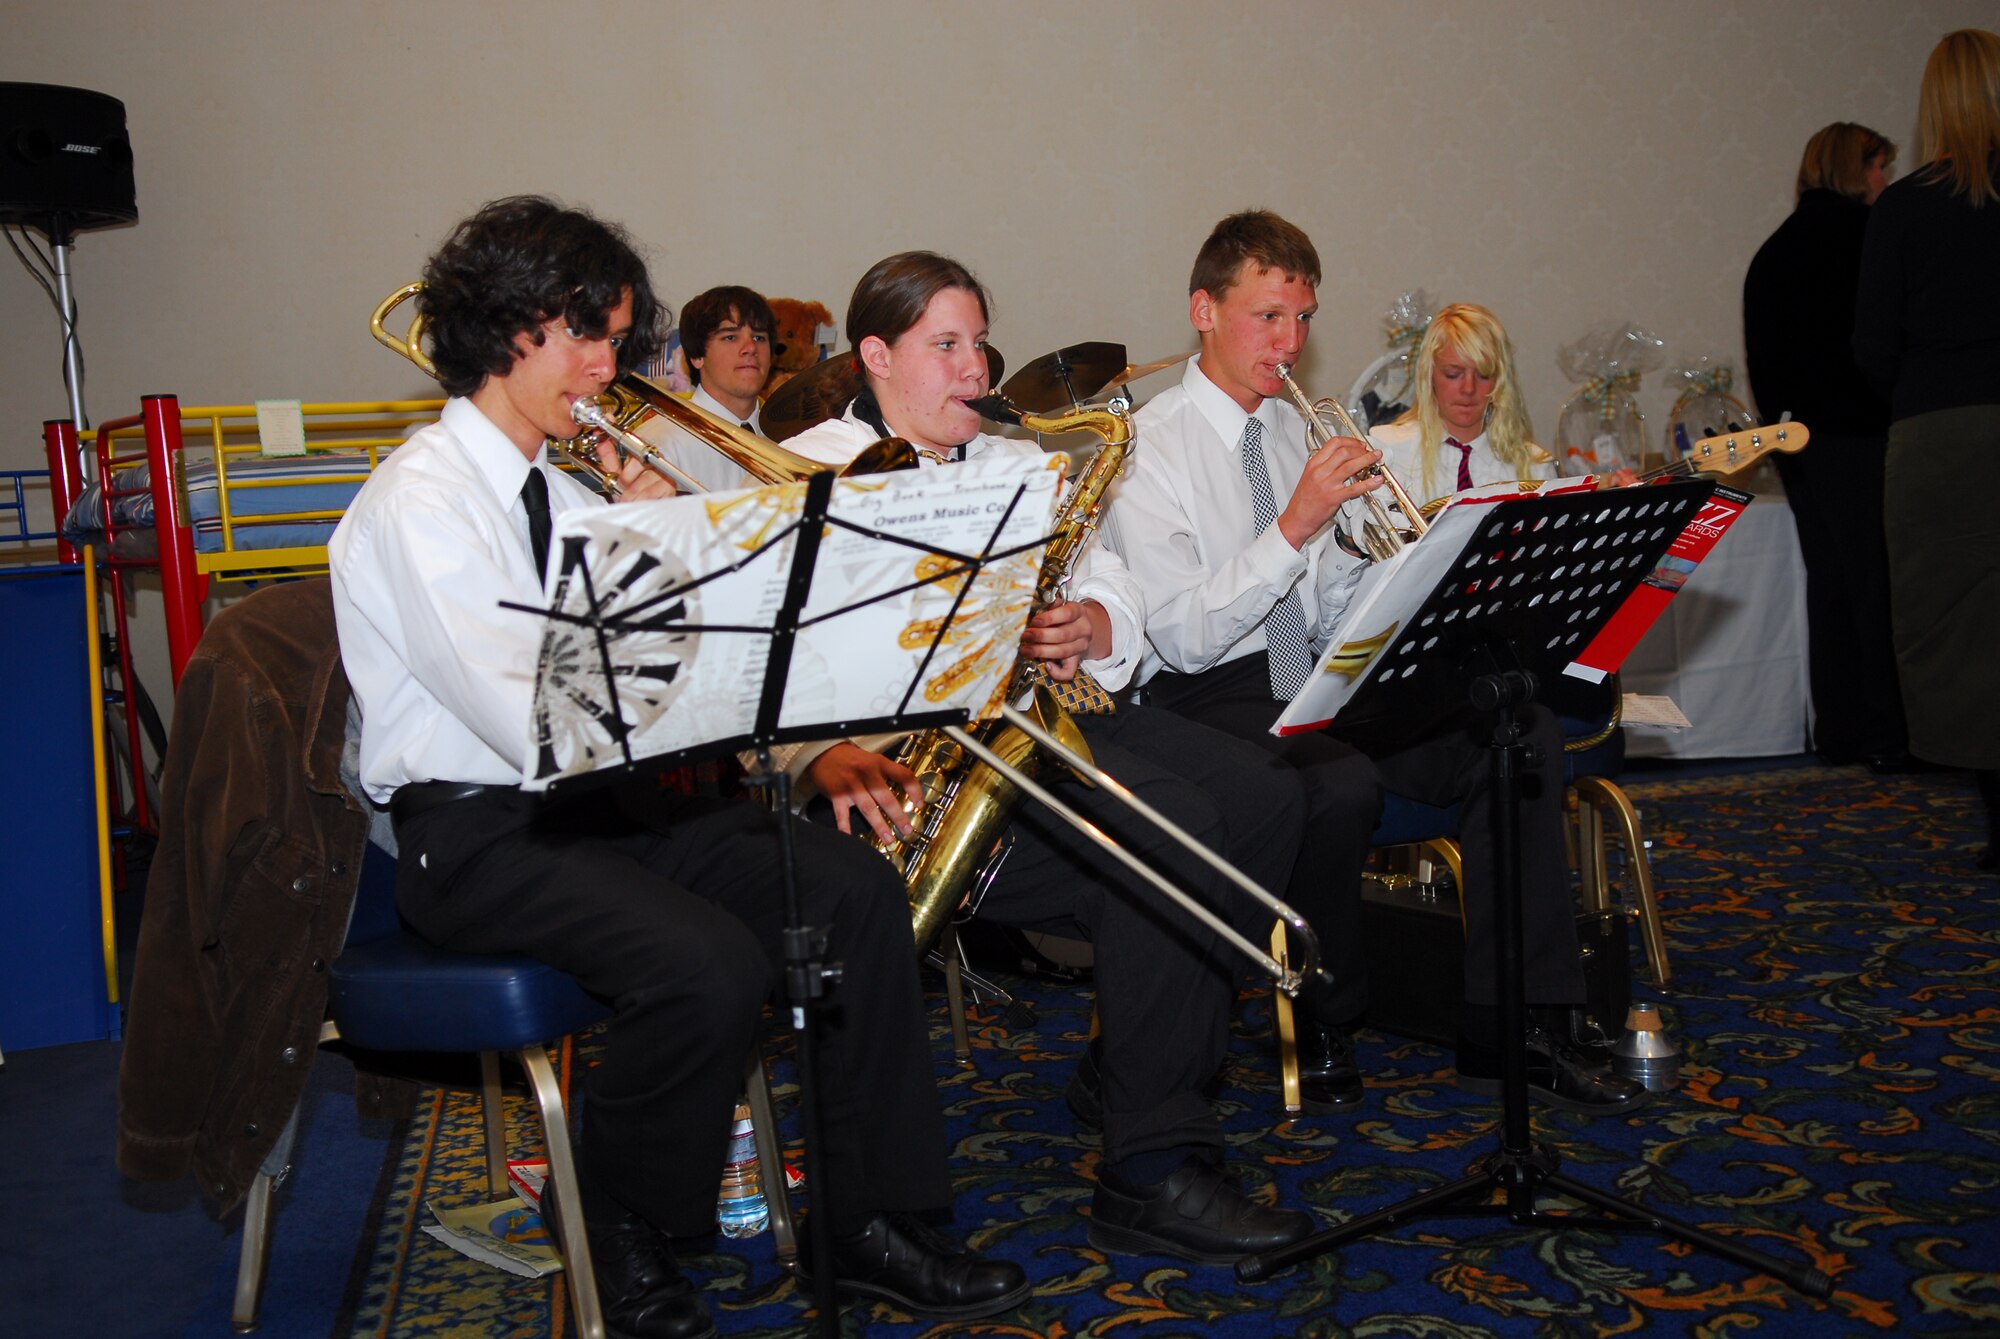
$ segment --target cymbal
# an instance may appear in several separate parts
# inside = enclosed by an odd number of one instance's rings
[[[762,433],[780,443],[844,411],[862,385],[859,369],[851,353],[841,351],[788,378],[764,402],[758,419]]]
[[[764,402],[758,419],[764,436],[780,443],[842,413],[865,384],[857,360],[851,351],[842,351],[785,380]],[[989,385],[1000,377],[1005,367],[1004,357],[990,344],[985,350],[989,366]]]
[[[1193,356],[1194,350],[1189,350],[1183,353],[1142,365],[1128,365],[1123,371],[1113,378],[1110,384],[1123,386],[1180,364]]]
[[[1025,364],[1002,388],[1002,393],[1017,407],[1030,414],[1045,414],[1089,401],[1113,381],[1121,367],[1126,366],[1127,352],[1123,345],[1104,342],[1087,342],[1061,348]]]

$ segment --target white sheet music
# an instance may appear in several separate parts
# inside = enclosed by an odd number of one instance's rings
[[[551,543],[552,571],[530,737],[537,765],[523,787],[536,790],[564,777],[749,735],[756,721],[778,613],[791,575],[807,484],[803,483],[568,511],[558,518]],[[989,715],[1015,658],[1032,596],[1067,457],[1000,457],[941,468],[837,480],[789,668],[778,726],[825,728],[824,738],[846,735],[848,724],[903,712],[957,710]],[[1026,551],[985,565],[969,583],[965,564],[948,556],[1002,552],[1028,543]]]

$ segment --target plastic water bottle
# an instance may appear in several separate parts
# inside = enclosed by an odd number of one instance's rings
[[[761,1185],[761,1175],[752,1122],[747,1104],[739,1103],[736,1109],[722,1178],[718,1214],[719,1229],[724,1236],[732,1238],[748,1237],[763,1231],[768,1223],[768,1206]]]

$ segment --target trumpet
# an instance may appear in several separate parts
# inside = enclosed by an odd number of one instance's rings
[[[1354,479],[1369,475],[1379,476],[1408,521],[1407,527],[1398,527],[1389,516],[1388,508],[1374,491],[1361,496],[1369,514],[1364,518],[1358,539],[1341,524],[1336,523],[1334,538],[1342,550],[1363,561],[1382,561],[1425,532],[1429,524],[1393,472],[1379,462],[1356,473]],[[1310,401],[1291,376],[1292,366],[1280,362],[1275,369],[1307,427],[1309,455],[1337,437],[1344,436],[1366,441],[1365,435],[1335,398]]]
[[[598,436],[614,443],[622,457],[638,459],[648,467],[668,478],[680,492],[705,492],[700,483],[671,461],[657,448],[623,427],[607,413],[601,396],[575,400],[571,406],[571,418],[581,427],[593,429]],[[552,444],[576,466],[596,480],[601,488],[614,500],[623,496],[624,488],[618,475],[604,469],[592,447],[598,438],[583,434],[575,438],[553,440]]]

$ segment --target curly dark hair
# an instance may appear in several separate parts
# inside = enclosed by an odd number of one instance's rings
[[[662,344],[671,313],[654,297],[645,265],[623,229],[544,197],[523,195],[493,201],[459,224],[426,264],[417,304],[430,336],[430,353],[443,388],[452,396],[471,395],[489,376],[506,374],[516,360],[515,336],[525,333],[539,345],[544,324],[559,317],[580,334],[601,338],[626,291],[631,293],[633,326],[618,353],[617,368],[625,372],[655,354]]]
[[[701,382],[700,369],[693,364],[696,358],[706,358],[706,343],[722,324],[734,322],[769,337],[774,335],[775,317],[765,298],[747,287],[732,285],[712,288],[689,300],[682,309],[681,326],[682,346],[692,384],[699,386]],[[782,351],[774,345],[773,356]]]

